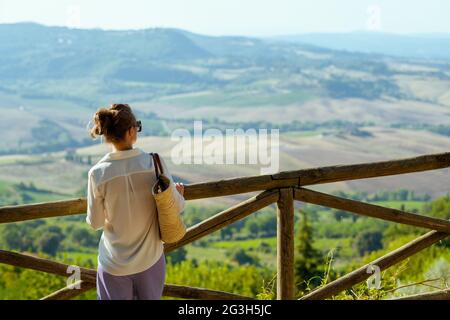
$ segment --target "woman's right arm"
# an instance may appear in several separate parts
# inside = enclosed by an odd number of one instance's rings
[[[178,192],[184,197],[184,184],[180,182],[181,183],[176,182],[178,183],[175,183],[175,186]]]
[[[185,204],[185,200],[183,195],[184,193],[184,188],[183,184],[175,183],[171,174],[163,158],[160,155],[160,159],[163,170],[165,175],[174,183],[176,188],[178,192],[175,192],[176,196],[176,200],[179,208],[180,208],[180,212],[183,211]]]

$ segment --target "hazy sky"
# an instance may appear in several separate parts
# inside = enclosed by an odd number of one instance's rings
[[[221,35],[229,34],[252,35],[271,35],[316,32],[339,32],[369,30],[400,33],[427,33],[431,32],[450,33],[450,0],[385,0],[378,1],[354,0],[157,0],[0,0],[0,23],[6,23],[24,21],[32,21],[50,25],[57,25],[86,28],[121,29],[130,29],[154,27],[177,27],[204,34]]]

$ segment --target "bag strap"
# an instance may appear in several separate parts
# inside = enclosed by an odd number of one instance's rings
[[[160,158],[158,154],[159,153],[150,153],[151,157],[152,156],[155,168],[156,176],[158,180],[160,176],[160,175],[164,173],[163,170],[163,168],[161,164]]]

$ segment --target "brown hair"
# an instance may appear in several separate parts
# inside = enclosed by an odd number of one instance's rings
[[[136,125],[136,118],[128,104],[113,104],[108,108],[102,108],[98,109],[93,118],[94,126],[90,130],[90,134],[93,139],[97,136],[104,135],[107,142],[119,142],[124,139],[126,131],[135,125]]]

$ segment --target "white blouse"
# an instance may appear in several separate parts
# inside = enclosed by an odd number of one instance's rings
[[[128,275],[144,271],[156,263],[163,253],[163,243],[160,237],[155,201],[150,190],[156,181],[152,157],[140,148],[134,148],[129,150],[109,152],[88,171],[87,212],[86,222],[96,230],[104,228],[99,244],[98,264],[108,273],[115,275]],[[160,157],[165,174],[173,181],[164,160]],[[184,197],[176,191],[181,208],[184,208]]]

